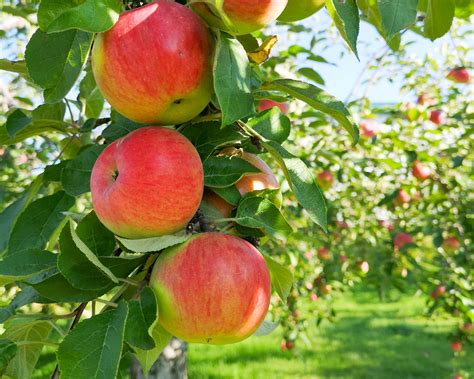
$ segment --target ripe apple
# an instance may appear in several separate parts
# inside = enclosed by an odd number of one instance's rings
[[[154,237],[174,233],[185,227],[198,209],[203,193],[203,168],[199,155],[190,141],[176,131],[160,127],[143,127],[112,143],[101,153],[92,170],[91,181],[92,202],[97,215],[104,225],[117,235],[131,239]]]
[[[364,137],[369,138],[373,138],[379,130],[379,126],[376,120],[371,119],[362,120],[359,126],[360,128],[360,134]]]
[[[447,77],[448,79],[457,83],[469,83],[470,81],[470,74],[468,70],[464,67],[458,67],[454,69],[453,69],[448,73]]]
[[[446,288],[443,286],[441,285],[437,287],[432,291],[431,296],[434,299],[436,299],[444,295],[446,291]]]
[[[454,375],[452,379],[463,379],[462,375],[458,374]]]
[[[320,188],[324,190],[328,190],[332,185],[334,181],[334,179],[333,175],[330,171],[326,170],[325,170],[318,174],[316,180]]]
[[[305,18],[309,17],[320,10],[325,4],[325,0],[288,0],[288,4],[278,19],[279,21],[286,22],[293,22],[305,19]]]
[[[123,13],[113,28],[96,37],[92,54],[92,68],[99,89],[108,101],[118,112],[135,121],[150,124],[167,125],[184,123],[198,115],[210,101],[213,90],[212,75],[212,43],[208,29],[199,17],[185,6],[168,0],[158,0],[142,7]]]
[[[320,260],[326,261],[330,260],[331,256],[331,254],[329,250],[325,247],[320,247],[318,250],[318,256]]]
[[[254,174],[246,175],[243,177],[235,184],[241,195],[243,196],[247,193],[254,191],[268,189],[279,189],[279,184],[277,179],[268,165],[260,158],[256,155],[246,152],[242,152],[240,158],[244,159],[260,170],[262,172]]]
[[[407,233],[401,232],[397,234],[396,235],[393,241],[395,249],[399,250],[403,248],[405,245],[414,243],[413,237],[409,234]]]
[[[197,2],[192,5],[193,9],[210,25],[235,35],[239,35],[251,33],[261,29],[276,20],[278,16],[282,13],[287,4],[287,0],[223,0],[223,9],[219,11],[218,9],[209,4]],[[211,3],[217,4],[218,0],[215,0]]]
[[[293,350],[295,347],[295,345],[294,341],[287,340],[289,341],[286,342],[286,346],[287,350]]]
[[[401,189],[398,194],[396,198],[394,200],[395,205],[402,205],[406,203],[409,203],[411,199],[410,195],[403,189]]]
[[[370,268],[370,266],[368,262],[366,261],[361,261],[357,263],[357,267],[359,272],[363,274],[367,274],[369,272]]]
[[[310,298],[312,302],[313,300],[313,302],[318,300],[318,297],[316,293],[311,293]]]
[[[443,240],[442,247],[447,253],[453,253],[460,248],[460,244],[458,240],[455,236],[449,236]]]
[[[440,110],[432,110],[430,114],[430,121],[437,125],[442,125],[446,123],[446,119],[443,112]]]
[[[451,343],[451,347],[454,353],[455,352],[460,352],[463,348],[462,343],[459,341],[454,341],[452,342]]]
[[[164,250],[157,259],[151,275],[150,285],[156,293],[160,312],[159,323],[171,334],[189,342],[213,344],[224,344],[242,341],[254,333],[264,319],[269,307],[270,297],[270,276],[264,258],[255,247],[243,239],[221,233],[204,233],[195,235],[184,243]]]
[[[203,196],[202,203],[204,203],[208,206],[212,207],[222,218],[227,218],[231,217],[232,209],[233,211],[233,206],[226,201],[221,197],[212,191],[207,189],[206,189]]]
[[[412,175],[420,181],[423,181],[430,178],[432,176],[432,172],[430,168],[424,165],[419,161],[415,161],[412,167]]]
[[[287,115],[289,111],[289,107],[288,103],[284,103],[278,102],[268,99],[264,99],[259,102],[258,107],[258,111],[261,112],[265,110],[270,109],[274,107],[278,107],[281,111],[283,114]]]

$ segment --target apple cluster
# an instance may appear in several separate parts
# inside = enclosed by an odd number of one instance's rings
[[[227,218],[231,216],[234,207],[210,190],[204,191],[204,172],[200,156],[191,142],[171,126],[185,123],[196,117],[207,107],[213,93],[212,65],[214,41],[208,25],[236,35],[253,32],[276,20],[281,15],[283,21],[294,21],[308,16],[320,9],[325,1],[304,1],[304,8],[295,0],[268,0],[209,2],[193,2],[190,8],[170,0],[159,0],[122,14],[114,27],[96,37],[92,55],[92,70],[100,91],[115,110],[132,120],[145,125],[108,145],[95,162],[91,177],[91,191],[94,210],[103,224],[118,236],[129,239],[156,238],[184,230],[204,201]],[[233,235],[216,232],[194,234],[186,242],[161,251],[153,268],[150,283],[156,294],[160,312],[159,323],[170,333],[189,342],[220,344],[238,342],[253,334],[262,322],[268,310],[271,290],[269,270],[261,253],[248,242]],[[235,184],[241,195],[257,190],[279,188],[279,183],[267,164],[255,155],[235,149],[228,149],[219,154],[238,155],[259,169],[260,173],[245,176]],[[277,105],[286,113],[288,109],[286,104],[278,104],[268,100],[259,104],[259,111]]]

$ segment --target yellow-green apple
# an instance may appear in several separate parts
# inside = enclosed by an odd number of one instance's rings
[[[470,74],[468,70],[464,67],[458,67],[454,69],[453,69],[448,73],[447,77],[448,79],[457,83],[469,83],[470,81]]]
[[[459,241],[458,240],[455,236],[449,236],[443,240],[442,247],[447,253],[452,253],[459,249],[460,245]]]
[[[261,100],[258,104],[258,111],[261,112],[265,110],[270,109],[274,107],[278,107],[281,111],[283,114],[287,115],[289,111],[289,107],[288,103],[284,103],[278,102],[268,99],[263,99],[265,100]]]
[[[451,342],[451,347],[453,351],[454,352],[458,352],[462,351],[463,347],[462,343],[459,341],[455,341]]]
[[[398,193],[398,194],[394,200],[395,205],[402,205],[406,203],[409,203],[411,199],[410,195],[403,189],[399,189],[401,190]]]
[[[199,17],[185,6],[170,0],[158,0],[142,7],[123,13],[113,28],[96,37],[92,54],[92,68],[99,89],[108,101],[118,112],[135,121],[148,124],[167,125],[184,123],[198,115],[210,101],[212,90],[212,43],[208,29]]]
[[[318,250],[318,256],[320,260],[326,261],[330,259],[331,258],[331,254],[329,250],[325,247],[320,247]]]
[[[297,21],[302,20],[312,15],[321,9],[325,5],[325,0],[288,0],[288,4],[278,19],[279,21],[288,22],[293,22]]]
[[[431,296],[434,299],[436,299],[444,295],[446,291],[446,288],[443,286],[441,285],[437,287],[432,291]]]
[[[446,123],[446,119],[443,112],[440,110],[432,110],[430,114],[430,121],[437,125],[441,125]]]
[[[403,248],[405,245],[414,243],[413,237],[409,234],[407,233],[401,232],[396,234],[393,241],[395,249],[399,250]]]
[[[205,2],[197,2],[192,5],[193,9],[210,25],[235,35],[239,35],[251,33],[261,29],[276,20],[278,16],[282,13],[287,4],[287,0],[224,0],[222,5],[222,9],[218,9],[218,3],[223,0],[210,0]]]
[[[327,191],[332,185],[334,181],[334,179],[333,175],[330,171],[326,170],[324,170],[318,174],[316,180],[320,188]]]
[[[143,127],[112,143],[101,153],[92,170],[91,181],[92,202],[97,215],[104,225],[117,235],[133,239],[153,237],[174,233],[185,227],[198,209],[203,193],[203,167],[199,156],[192,143],[175,130],[159,127]]]
[[[372,138],[376,135],[379,130],[379,126],[376,120],[368,119],[361,121],[360,126],[359,124],[360,130],[360,134],[364,137],[368,138]]]
[[[419,161],[415,161],[413,164],[412,169],[412,173],[414,177],[421,181],[427,180],[428,179],[432,176],[432,172],[430,168],[425,165],[424,165]]]
[[[269,307],[270,297],[270,276],[264,258],[255,247],[243,239],[221,233],[203,233],[194,236],[184,243],[164,250],[157,259],[151,275],[150,284],[156,294],[160,313],[159,321],[162,327],[173,335],[189,342],[213,344],[224,344],[242,341],[254,333],[264,319]]]

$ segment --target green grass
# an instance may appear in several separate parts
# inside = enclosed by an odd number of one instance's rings
[[[453,326],[453,320],[428,320],[421,316],[424,308],[423,300],[407,295],[382,304],[373,293],[363,292],[352,295],[339,296],[335,302],[337,321],[332,324],[326,322],[310,333],[311,346],[307,346],[300,340],[297,351],[282,353],[279,348],[281,337],[278,328],[272,335],[265,337],[254,337],[240,344],[224,346],[191,345],[189,351],[189,378],[273,378],[348,378],[407,379],[411,378],[436,379],[451,378],[455,372],[462,370],[474,376],[474,350],[472,346],[465,349],[465,356],[454,360],[447,337]]]

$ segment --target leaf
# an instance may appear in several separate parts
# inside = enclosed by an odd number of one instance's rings
[[[28,43],[26,49],[25,55],[28,71],[34,82],[44,89],[44,97],[46,102],[51,103],[57,102],[63,98],[73,86],[81,72],[88,56],[92,41],[92,34],[87,33],[77,30],[72,30],[50,34],[37,30]]]
[[[234,206],[237,206],[241,198],[240,192],[238,190],[235,185],[234,185],[224,188],[212,188],[213,193],[214,192],[225,200],[225,201]]]
[[[214,75],[214,88],[222,113],[222,126],[228,125],[240,119],[251,115],[255,112],[251,86],[251,70],[247,55],[244,49],[238,40],[224,33],[220,32],[218,38],[213,69]]]
[[[114,234],[103,225],[97,217],[96,213],[92,211],[79,222],[76,230],[77,234],[80,238],[96,256],[110,256],[114,254],[116,244]]]
[[[324,85],[325,83],[324,79],[322,78],[320,74],[315,71],[314,69],[306,67],[305,67],[298,69],[297,73],[321,85]]]
[[[254,336],[260,337],[262,336],[266,336],[270,334],[280,325],[279,323],[275,323],[264,320],[257,330],[253,335]]]
[[[267,150],[274,158],[283,170],[291,188],[301,206],[306,210],[313,221],[325,230],[327,229],[327,209],[325,201],[320,189],[316,184],[314,176],[302,160],[294,156],[277,143],[272,141],[262,143]]]
[[[416,23],[417,8],[418,0],[377,0],[378,6],[381,16],[382,25],[388,40],[391,40],[398,32],[411,26]]]
[[[450,29],[453,21],[455,10],[455,0],[428,0],[427,9],[424,25],[424,35],[432,40],[434,40],[446,34]]]
[[[11,255],[23,250],[32,248],[43,249],[55,231],[65,219],[63,212],[68,211],[74,204],[74,199],[62,191],[52,195],[44,197],[31,203],[21,214],[16,222],[10,237],[7,254]]]
[[[183,130],[182,134],[191,141],[199,153],[202,161],[205,161],[212,153],[214,151],[220,147],[227,145],[232,145],[242,141],[244,137],[235,125],[229,125],[222,128],[220,122],[213,121],[209,122],[197,123],[191,125]]]
[[[262,228],[270,235],[276,238],[282,239],[286,239],[286,236],[292,232],[292,229],[280,211],[270,200],[260,197],[255,197],[246,197],[240,202],[235,220],[240,225],[252,228]]]
[[[17,345],[12,341],[8,339],[0,339],[0,375],[2,375],[2,378],[11,360],[13,359],[17,352]]]
[[[32,121],[31,117],[27,116],[21,109],[16,109],[15,111],[8,115],[7,122],[6,120],[5,127],[7,132],[10,137],[14,138],[16,134],[30,124]]]
[[[203,163],[204,171],[204,186],[221,188],[230,186],[240,180],[244,175],[254,173],[259,173],[260,170],[248,162],[238,157],[228,157],[221,156],[217,157],[210,157]]]
[[[122,350],[125,329],[125,325],[128,313],[128,307],[126,301],[121,301],[116,309],[97,315],[78,324],[78,326],[67,335],[60,345],[57,354],[58,361],[62,379],[71,379],[115,378],[117,376]]]
[[[279,79],[265,85],[266,89],[271,89],[284,92],[296,98],[305,102],[312,107],[334,118],[342,126],[347,130],[353,139],[354,143],[357,143],[359,138],[359,132],[358,127],[351,118],[349,113],[344,104],[325,92],[317,86],[291,79]]]
[[[355,0],[347,0],[343,1],[337,0],[326,0],[326,7],[331,17],[335,23],[341,35],[347,43],[358,59],[357,42],[359,31],[359,25],[360,21],[358,8]]]
[[[278,294],[284,303],[290,292],[292,285],[293,279],[293,275],[290,270],[286,267],[277,262],[264,254],[264,258],[267,264],[268,268],[270,272],[272,287]]]
[[[125,332],[125,341],[133,347],[148,350],[155,348],[155,341],[151,336],[149,330],[155,323],[158,317],[157,301],[154,293],[150,287],[145,287],[141,293],[139,300],[132,300],[128,302],[129,310]]]
[[[28,321],[17,319],[6,322],[5,327],[6,330],[2,337],[10,340],[17,344],[17,352],[15,356],[8,365],[6,372],[7,376],[17,379],[29,379],[33,372],[35,366],[37,362],[43,346],[40,342],[46,342],[52,328],[52,324],[47,321]]]
[[[278,40],[278,35],[274,35],[268,37],[263,41],[261,45],[254,50],[248,53],[249,60],[257,64],[261,64],[266,61],[269,57],[273,48],[276,44]],[[240,43],[240,38],[239,41]]]
[[[155,348],[148,350],[134,349],[137,358],[141,365],[143,371],[146,375],[149,371],[171,339],[172,337],[167,331],[162,328],[160,324],[156,324],[152,330],[151,333],[155,343]]]
[[[112,122],[102,133],[102,135],[108,144],[116,140],[125,136],[131,132],[135,130],[145,126],[145,125],[137,123],[128,119],[116,112],[112,110],[111,116]]]
[[[281,113],[280,109],[274,107],[272,108],[261,112],[255,117],[247,121],[247,125],[254,129],[259,134],[267,139],[282,143],[288,138],[291,130],[291,124],[289,119]]]
[[[24,286],[20,292],[16,294],[15,298],[5,307],[0,308],[0,324],[2,324],[8,319],[15,314],[17,309],[25,305],[33,303],[48,302],[46,299],[42,298],[34,288],[29,286]]]
[[[80,91],[79,96],[80,101],[85,105],[85,113],[86,117],[91,118],[99,118],[103,108],[104,104],[104,99],[97,86],[93,75],[92,71],[88,71],[86,75],[82,80],[79,87]]]
[[[12,61],[5,59],[0,59],[0,70],[6,71],[19,74],[25,76],[28,74],[25,61]],[[4,10],[4,8],[1,9]]]
[[[48,0],[42,0],[39,7],[38,14],[38,22],[41,29],[47,33],[58,32],[70,29],[78,29],[90,32],[103,32],[111,28],[116,22],[122,9],[120,0],[78,0],[74,1]]]
[[[94,164],[102,151],[107,147],[103,145],[92,145],[82,150],[77,157],[69,162],[63,170],[61,177],[61,181],[64,189],[70,196],[77,196],[90,191],[90,178]]]
[[[137,253],[141,253],[156,252],[164,249],[171,246],[184,242],[190,238],[190,235],[187,235],[184,231],[177,234],[151,238],[131,240],[122,238],[120,237],[116,237],[123,246],[127,249],[133,252]]]
[[[0,263],[0,287],[15,281],[19,281],[48,270],[57,266],[56,265],[57,255],[38,249],[26,249],[13,254],[7,255]]]
[[[44,178],[45,182],[60,182],[61,178],[62,171],[65,167],[70,161],[71,160],[65,160],[58,163],[46,166],[44,170]]]

